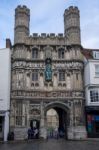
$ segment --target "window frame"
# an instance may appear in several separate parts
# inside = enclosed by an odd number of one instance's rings
[[[65,52],[64,48],[59,48],[58,51],[58,58],[60,59],[64,59],[65,57]]]
[[[33,47],[32,50],[32,59],[38,59],[38,48],[37,47]]]
[[[32,78],[32,82],[37,82],[39,77],[38,77],[38,70],[34,70],[32,71],[32,77],[31,78]],[[35,76],[33,77],[33,75]],[[34,79],[33,79],[34,78]]]
[[[95,77],[99,77],[99,68],[99,64],[95,64]],[[97,66],[98,68],[96,68]]]
[[[99,89],[90,89],[89,93],[90,99],[91,104],[92,103],[96,103],[99,102]]]

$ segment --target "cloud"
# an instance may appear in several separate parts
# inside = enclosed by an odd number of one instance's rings
[[[78,6],[80,10],[81,20],[81,30],[82,40],[82,44],[84,47],[95,48],[99,48],[98,44],[99,42],[99,17],[99,0],[94,0],[96,1],[90,0],[82,0],[84,1],[76,0],[36,0],[38,1],[32,0],[15,0],[17,1],[10,0],[8,4],[8,0],[3,0],[2,4],[1,2],[0,5],[0,47],[4,47],[5,45],[5,41],[3,40],[10,37],[12,42],[13,42],[14,28],[14,10],[17,6],[18,5],[27,5],[28,9],[29,7],[31,12],[31,18],[30,27],[31,35],[33,31],[34,32],[40,33],[45,32],[49,33],[50,32],[57,33],[64,32],[64,28],[63,15],[65,9],[72,5]]]

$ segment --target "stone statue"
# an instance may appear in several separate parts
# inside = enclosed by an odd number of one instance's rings
[[[49,64],[46,65],[45,74],[45,80],[48,81],[52,80],[52,72],[51,65]]]

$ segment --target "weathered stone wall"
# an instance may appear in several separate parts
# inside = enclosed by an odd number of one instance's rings
[[[35,119],[40,120],[40,136],[46,138],[46,122],[44,114],[44,110],[47,104],[58,101],[60,105],[63,103],[65,108],[65,104],[68,105],[70,114],[67,115],[70,119],[70,123],[68,127],[68,138],[83,137],[80,131],[78,136],[73,136],[74,131],[76,132],[77,126],[84,128],[83,113],[84,92],[83,89],[83,58],[81,53],[80,38],[80,30],[78,34],[79,24],[79,12],[77,8],[71,8],[65,12],[65,20],[68,15],[68,20],[70,23],[70,30],[69,27],[69,23],[65,22],[66,26],[65,25],[66,35],[68,30],[70,37],[69,42],[66,37],[61,34],[57,35],[53,34],[41,34],[41,36],[37,35],[36,33],[31,36],[27,36],[29,33],[29,10],[25,6],[21,7],[20,6],[16,9],[15,26],[15,45],[13,46],[12,61],[12,70],[11,93],[11,103],[10,124],[10,128],[14,130],[16,139],[25,139],[27,134],[27,130],[29,129],[30,125],[30,120]],[[46,81],[45,76],[46,61],[47,57],[51,59],[52,75],[52,80],[48,82]],[[59,79],[59,70],[63,70],[65,73],[65,80],[61,81]],[[34,70],[38,70],[38,80],[34,81],[32,79],[32,74]],[[36,48],[37,50],[37,58],[33,58],[32,50]],[[59,58],[59,49],[63,49],[64,56],[63,58]],[[22,35],[19,31],[20,25],[22,30]],[[22,135],[21,132],[19,137],[18,132],[22,129]],[[72,31],[74,25],[76,27],[75,31]],[[69,131],[72,127],[72,136]],[[21,16],[24,19],[21,22]],[[71,17],[74,17],[71,21]],[[77,35],[75,32],[77,29]]]

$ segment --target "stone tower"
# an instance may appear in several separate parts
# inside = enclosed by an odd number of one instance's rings
[[[67,43],[67,44],[71,45],[72,44],[76,45],[74,44],[80,45],[81,44],[80,29],[80,18],[79,9],[76,7],[70,6],[69,8],[65,10],[64,15],[64,32]]]
[[[29,29],[30,15],[30,10],[24,5],[25,6],[21,6],[19,5],[15,10],[15,22],[14,37],[14,44],[19,43],[24,43],[24,37],[29,35]]]

